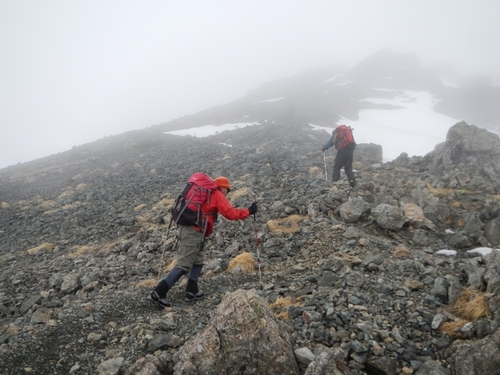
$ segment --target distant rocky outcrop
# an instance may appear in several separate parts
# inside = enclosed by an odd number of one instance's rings
[[[453,187],[462,187],[487,189],[494,194],[500,183],[500,140],[498,136],[494,136],[491,132],[463,122],[460,122],[450,128],[445,142],[437,146],[434,152],[429,153],[424,159],[425,168],[434,174],[439,175],[450,179],[448,186]]]
[[[456,119],[462,119],[492,131],[499,132],[500,106],[500,87],[492,86],[485,77],[462,76],[451,67],[427,66],[421,63],[417,55],[399,53],[386,49],[377,52],[362,60],[350,69],[343,66],[326,66],[308,70],[291,77],[287,77],[264,83],[244,96],[229,103],[204,110],[194,115],[181,118],[151,127],[153,129],[166,131],[200,126],[200,124],[221,124],[241,121],[244,115],[244,121],[255,121],[283,123],[290,120],[308,122],[324,126],[331,126],[345,119],[356,120],[363,109],[388,109],[387,104],[372,102],[368,103],[366,99],[391,99],[400,95],[407,91],[421,91],[430,93],[435,100],[434,111]]]
[[[497,373],[500,287],[498,145],[498,136],[462,122],[451,128],[445,142],[423,157],[402,156],[382,164],[380,146],[359,144],[356,149],[357,186],[352,190],[344,177],[337,183],[325,180],[325,161],[329,177],[335,155],[323,155],[320,148],[329,134],[311,129],[295,112],[280,121],[200,139],[164,135],[153,128],[109,138],[63,153],[0,171],[0,373],[8,375],[23,373],[84,373],[142,375],[216,373],[275,373],[368,375]],[[221,219],[206,246],[206,263],[199,283],[207,296],[193,303],[183,302],[184,279],[168,293],[172,306],[162,311],[144,299],[176,254],[175,227],[165,236],[170,206],[192,172],[227,176],[232,183],[231,203],[242,208],[256,200],[260,209],[254,221],[232,222]],[[228,272],[228,264],[243,252],[255,254],[253,273],[241,267]],[[256,233],[260,248],[260,264],[256,258]]]

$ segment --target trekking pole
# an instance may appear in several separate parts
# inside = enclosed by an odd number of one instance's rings
[[[166,246],[164,244],[163,248],[160,263],[159,267],[157,280],[159,281],[160,279],[163,262],[164,254]],[[167,229],[166,235],[166,239],[168,239],[170,227],[171,227],[173,219],[172,215],[171,214]]]
[[[328,180],[327,175],[327,169],[326,160],[325,151],[323,151],[324,166],[325,172],[325,178],[326,182]]]
[[[258,265],[259,273],[259,278],[261,292],[263,289],[261,272],[261,267],[259,250],[258,233],[256,222],[256,214],[254,214],[254,229],[255,233],[256,249]]]

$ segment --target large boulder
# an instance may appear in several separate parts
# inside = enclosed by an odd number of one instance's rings
[[[371,211],[372,215],[375,219],[378,225],[384,229],[395,230],[400,230],[403,226],[408,220],[404,215],[401,209],[398,207],[383,203],[384,204],[380,204]]]
[[[179,375],[216,375],[229,373],[262,374],[299,374],[298,368],[291,343],[288,335],[280,323],[274,316],[267,303],[252,290],[239,290],[226,295],[214,313],[210,322],[206,328],[186,342],[174,356],[174,374]]]
[[[500,330],[497,329],[493,334],[483,339],[472,341],[455,341],[449,351],[450,356],[449,359],[450,363],[454,369],[456,375],[473,375],[496,374],[500,374]]]
[[[500,181],[500,138],[495,134],[485,129],[482,129],[463,121],[456,124],[450,128],[447,134],[446,141],[436,146],[435,150],[425,156],[424,159],[428,166],[429,171],[437,175],[446,173],[450,173],[455,176],[457,169],[469,177],[465,180],[461,180],[459,185],[462,187],[473,188],[484,187],[484,178],[490,181],[489,189],[493,192],[498,192]]]

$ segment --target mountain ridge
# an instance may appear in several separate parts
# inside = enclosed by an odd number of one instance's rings
[[[443,371],[472,365],[462,362],[475,357],[474,345],[493,339],[500,322],[500,314],[493,308],[499,299],[500,274],[494,273],[500,257],[477,255],[466,250],[497,246],[500,221],[497,136],[464,122],[454,125],[446,142],[424,157],[402,156],[391,162],[381,164],[382,150],[378,145],[359,144],[355,151],[358,186],[352,190],[343,176],[339,184],[325,181],[324,163],[333,166],[333,154],[322,155],[319,146],[328,136],[291,117],[290,121],[240,129],[201,139],[139,132],[99,141],[102,152],[96,153],[95,144],[55,158],[59,163],[24,165],[15,172],[0,173],[1,268],[0,291],[0,368],[4,374],[16,374],[28,367],[41,374],[74,370],[92,374],[112,360],[123,374],[144,374],[136,364],[155,360],[160,374],[174,374],[175,359],[210,321],[210,316],[226,294],[240,289],[258,291],[257,264],[251,273],[228,272],[228,263],[243,252],[255,253],[254,229],[258,230],[264,290],[257,293],[270,305],[289,298],[293,303],[284,310],[275,310],[277,322],[289,335],[301,374],[333,349],[345,375],[398,374],[406,368],[423,375],[431,365]],[[222,222],[206,245],[207,263],[199,283],[208,295],[194,306],[182,302],[182,282],[168,295],[174,306],[160,312],[144,301],[158,273],[163,251],[166,264],[175,258],[175,231],[165,238],[169,206],[192,172],[197,171],[227,176],[233,184],[232,203],[241,208],[256,200],[259,206],[258,222]],[[458,297],[458,292],[473,286],[490,294],[491,315],[470,323],[472,328],[463,342],[438,329],[442,323],[454,321],[449,308]],[[484,373],[484,366],[494,366],[494,350],[482,365],[477,365],[474,374]],[[452,259],[438,254],[448,248],[458,252]],[[306,359],[298,355],[305,350],[316,354]],[[49,352],[41,348],[48,344],[55,349]],[[458,355],[463,350],[470,352],[468,358]]]
[[[462,121],[450,127],[445,140],[424,156],[401,155],[383,164],[381,145],[360,142],[355,149],[356,188],[351,189],[344,176],[336,184],[325,179],[325,171],[330,177],[335,155],[320,150],[331,134],[310,128],[311,114],[317,113],[315,121],[333,125],[322,111],[323,103],[313,107],[315,95],[281,104],[253,102],[277,97],[275,92],[236,105],[222,106],[165,124],[102,139],[59,154],[0,170],[0,372],[8,375],[29,372],[40,374],[66,373],[147,375],[180,374],[192,340],[202,339],[222,301],[241,290],[254,292],[274,313],[273,323],[288,337],[299,374],[313,375],[328,356],[330,372],[335,366],[346,375],[455,373],[461,375],[496,373],[500,352],[496,344],[500,323],[500,243],[500,140],[496,134]],[[183,280],[167,295],[173,307],[159,311],[144,299],[176,254],[174,228],[167,234],[169,208],[193,171],[227,176],[232,183],[231,204],[245,208],[255,200],[260,208],[255,221],[230,222],[222,219],[206,245],[207,262],[199,282],[207,297],[193,304],[183,302]],[[245,116],[262,124],[203,138],[162,134],[174,127],[240,121]],[[463,293],[472,290],[484,300],[487,307],[479,318],[460,321],[453,307]],[[254,254],[254,269],[248,272],[230,271],[229,263],[244,253]],[[236,362],[261,375],[272,365],[258,362],[258,356],[245,355]],[[256,260],[256,232],[260,246],[259,265]]]

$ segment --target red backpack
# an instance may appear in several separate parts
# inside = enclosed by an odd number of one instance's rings
[[[337,149],[341,149],[350,144],[355,144],[355,142],[353,136],[351,127],[344,125],[340,125],[335,129],[336,135],[334,143]]]
[[[189,179],[183,191],[177,198],[171,210],[172,217],[178,225],[198,226],[203,229],[203,219],[201,213],[201,207],[204,202],[210,202],[210,193],[219,187],[212,180],[209,176],[203,173],[193,173]]]

